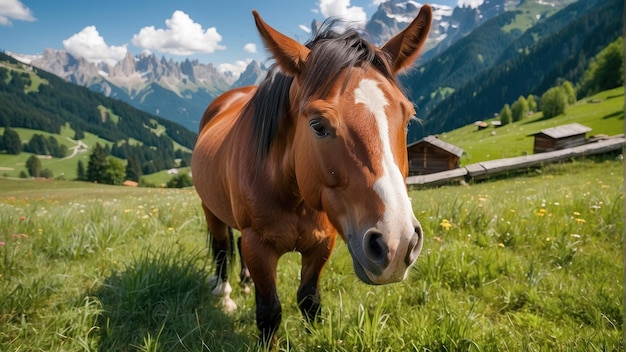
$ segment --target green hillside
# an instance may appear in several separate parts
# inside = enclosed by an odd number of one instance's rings
[[[18,128],[13,128],[14,131],[18,133],[22,142],[26,142],[31,139],[33,135],[37,134],[42,135],[47,138],[50,137],[56,138],[59,143],[66,146],[70,153],[64,158],[54,158],[43,155],[39,156],[42,165],[42,169],[48,169],[52,171],[55,178],[60,179],[74,180],[77,176],[77,166],[79,159],[85,166],[88,165],[90,149],[78,148],[74,154],[73,150],[77,145],[77,141],[72,139],[76,132],[67,125],[61,128],[60,134],[55,134],[32,129]],[[22,152],[17,155],[4,153],[0,153],[0,176],[18,178],[21,172],[26,172],[25,166],[27,159],[34,154],[26,152]],[[111,145],[112,143],[91,133],[87,132],[81,142],[85,144],[89,148],[95,146],[97,142],[103,145]],[[3,135],[5,128],[0,126],[0,136]]]
[[[490,127],[479,131],[473,123],[439,135],[442,140],[463,148],[464,154],[460,161],[462,165],[483,161],[516,156],[533,153],[533,137],[528,135],[538,132],[543,129],[576,122],[592,128],[591,132],[586,136],[601,135],[615,135],[624,133],[624,88],[620,87],[597,94],[579,101],[573,106],[568,107],[565,114],[549,119],[544,119],[541,111],[523,120],[498,128]]]
[[[409,132],[409,140],[414,141],[426,135],[454,129],[472,122],[488,118],[501,109],[504,104],[512,102],[521,95],[535,94],[540,95],[563,79],[577,83],[594,56],[622,34],[623,18],[614,14],[623,12],[623,0],[586,0],[576,2],[551,16],[542,18],[538,23],[529,28],[528,17],[531,13],[529,9],[518,12],[508,12],[490,20],[442,53],[401,79],[411,99],[418,106],[418,115],[423,121],[422,125],[411,125]]]
[[[133,138],[149,146],[155,147],[165,139],[176,142],[190,149],[195,145],[196,134],[173,122],[136,109],[121,101],[109,98],[85,88],[66,82],[54,75],[19,62],[4,53],[0,53],[0,102],[0,127],[19,127],[40,130],[59,134],[61,129],[68,122],[73,129],[92,133],[113,142],[125,139]],[[165,126],[165,133],[157,135],[151,131],[157,125]]]
[[[7,126],[18,133],[22,145],[26,145],[34,135],[41,135],[47,140],[51,138],[69,151],[65,157],[51,158],[44,152],[38,152],[43,169],[51,170],[55,178],[75,179],[77,172],[77,165],[80,159],[86,167],[89,149],[98,143],[106,148],[108,155],[124,160],[132,158],[139,174],[145,175],[176,167],[181,160],[188,162],[197,135],[181,126],[168,120],[140,111],[121,101],[105,97],[86,88],[65,82],[61,78],[19,62],[0,52],[0,135],[1,139]],[[16,177],[25,170],[25,162],[35,151],[12,154],[0,142],[0,175]],[[79,143],[79,139],[82,147],[73,152]]]

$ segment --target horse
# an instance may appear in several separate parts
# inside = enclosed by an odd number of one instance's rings
[[[425,42],[431,25],[432,12],[429,5],[424,5],[417,16],[406,28],[380,47],[370,44],[355,29],[337,33],[330,28],[321,29],[308,43],[302,44],[269,26],[256,11],[252,12],[261,39],[274,61],[266,77],[259,85],[236,88],[222,94],[209,105],[203,115],[191,163],[194,186],[201,200],[211,241],[215,269],[213,293],[220,296],[224,311],[234,311],[237,305],[230,297],[227,264],[234,247],[231,227],[241,232],[238,243],[242,260],[241,280],[245,284],[252,281],[254,285],[257,324],[260,343],[276,344],[275,333],[281,321],[282,310],[276,287],[277,262],[283,254],[292,251],[301,252],[301,280],[297,292],[298,307],[307,321],[315,322],[320,310],[319,277],[333,250],[338,234],[347,245],[356,276],[366,284],[381,285],[403,280],[421,251],[423,238],[422,228],[414,214],[405,181],[408,170],[405,130],[415,113],[414,107],[399,87],[397,76],[412,66]]]

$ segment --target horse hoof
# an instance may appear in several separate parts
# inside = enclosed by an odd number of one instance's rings
[[[228,296],[224,296],[221,300],[221,304],[223,308],[224,312],[229,314],[235,312],[237,308],[237,306],[235,302]]]
[[[221,296],[228,297],[232,291],[232,287],[230,285],[227,281],[222,281],[216,285],[212,292],[213,295],[217,296]]]

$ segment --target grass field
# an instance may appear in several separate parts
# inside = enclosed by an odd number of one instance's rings
[[[443,133],[439,135],[441,139],[464,149],[464,154],[461,159],[461,164],[465,165],[489,160],[519,156],[525,154],[532,154],[534,138],[530,135],[543,129],[576,122],[592,128],[587,136],[604,134],[610,136],[624,133],[624,87],[606,91],[580,101],[573,106],[568,107],[565,114],[549,119],[544,119],[541,111],[523,120],[496,129],[492,127],[478,131],[476,126],[472,124],[447,133]]]
[[[540,173],[465,186],[454,186],[411,192],[414,210],[426,233],[424,249],[407,281],[387,286],[367,286],[356,279],[345,245],[341,241],[321,277],[323,322],[306,327],[296,306],[296,291],[299,275],[299,254],[288,254],[279,261],[279,293],[283,306],[283,320],[278,333],[280,351],[623,351],[623,257],[621,241],[623,226],[623,162],[597,159],[543,167]],[[0,179],[0,351],[257,351],[253,295],[246,295],[234,284],[233,298],[240,308],[233,315],[224,315],[217,307],[206,281],[213,265],[207,257],[205,227],[199,201],[193,190],[126,188],[75,182]]]
[[[40,157],[43,170],[47,168],[53,171],[54,178],[59,178],[67,180],[73,180],[77,178],[77,169],[78,161],[81,160],[86,169],[89,161],[89,156],[91,149],[81,149],[77,154],[72,156],[72,148],[78,144],[72,139],[75,135],[74,130],[67,125],[61,129],[61,134],[54,134],[30,129],[18,128],[13,128],[19,135],[21,140],[26,143],[31,139],[34,134],[40,134],[47,138],[51,136],[57,139],[59,144],[67,146],[70,154],[65,158],[50,158]],[[27,159],[34,154],[23,152],[18,155],[11,155],[4,153],[0,153],[0,176],[18,178],[21,171],[26,172],[25,164]],[[107,145],[111,146],[112,142],[108,141],[88,132],[85,132],[85,138],[80,140],[90,148],[99,143],[103,146]],[[165,184],[171,177],[164,169],[162,174],[153,174],[145,176],[147,181],[158,185]],[[165,132],[165,127],[159,124],[154,131],[158,136]],[[186,152],[192,151],[174,141],[174,150],[180,149]],[[110,118],[118,119],[119,117],[108,111]],[[135,144],[140,143],[131,138],[128,143]],[[4,127],[0,127],[0,137],[4,132]]]

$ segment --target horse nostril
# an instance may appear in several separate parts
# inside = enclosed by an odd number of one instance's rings
[[[364,249],[366,257],[379,266],[383,268],[389,265],[389,261],[388,255],[389,250],[387,244],[384,242],[382,234],[378,232],[369,230],[365,235],[366,237],[364,241]]]
[[[409,243],[408,250],[405,259],[405,264],[408,266],[412,265],[415,261],[421,250],[422,244],[422,238],[423,236],[421,226],[415,227],[415,232]]]

